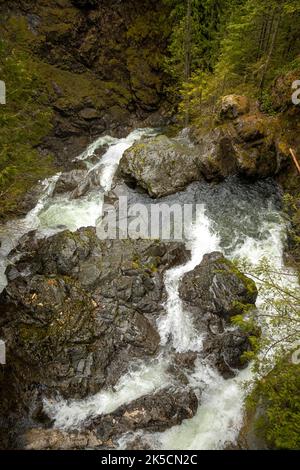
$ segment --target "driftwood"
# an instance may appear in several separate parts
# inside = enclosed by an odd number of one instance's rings
[[[289,148],[291,149],[289,149],[294,163],[300,175],[300,165],[298,161],[294,151],[292,150],[294,149]]]

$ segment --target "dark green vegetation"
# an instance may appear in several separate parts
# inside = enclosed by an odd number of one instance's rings
[[[167,62],[171,73],[182,96],[182,111],[190,113],[192,118],[199,119],[199,115],[209,112],[214,114],[217,101],[222,95],[242,92],[259,99],[264,110],[271,113],[277,110],[270,88],[274,79],[289,72],[300,70],[299,56],[300,50],[299,35],[300,6],[298,0],[266,0],[259,2],[252,0],[207,0],[203,1],[195,0],[184,1],[168,0],[173,6],[173,14],[177,21],[177,25],[173,32],[169,49],[170,57]]]
[[[36,148],[43,138],[51,130],[51,122],[52,110],[47,104],[44,91],[45,86],[37,68],[30,56],[26,51],[12,45],[1,39],[0,44],[0,56],[1,78],[5,79],[7,91],[7,104],[0,107],[0,195],[1,201],[0,218],[10,213],[15,214],[23,194],[40,178],[45,177],[50,174],[52,170],[50,157],[41,158]],[[21,29],[16,32],[19,39],[22,35]]]
[[[257,383],[254,391],[248,401],[248,405],[250,409],[255,409],[258,403],[265,410],[257,420],[255,424],[256,432],[264,439],[271,448],[282,449],[299,450],[300,446],[300,366],[286,362],[281,361],[266,378]]]
[[[7,93],[7,106],[0,106],[0,193],[1,199],[0,218],[4,219],[10,215],[21,213],[19,203],[26,191],[39,180],[59,168],[66,168],[73,157],[80,153],[89,141],[107,130],[120,134],[127,134],[129,130],[164,108],[166,73],[163,66],[165,53],[172,26],[168,19],[170,9],[162,3],[151,0],[142,3],[135,0],[128,2],[100,2],[61,0],[44,0],[37,2],[28,0],[0,1],[0,38],[0,79],[6,81]]]

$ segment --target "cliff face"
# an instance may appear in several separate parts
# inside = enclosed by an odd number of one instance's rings
[[[162,67],[162,56],[167,46],[167,40],[170,33],[170,25],[168,21],[168,8],[155,0],[104,1],[88,0],[42,0],[36,3],[32,0],[0,1],[0,9],[2,13],[2,25],[5,38],[14,46],[25,48],[32,56],[38,66],[39,74],[47,89],[49,104],[54,110],[53,130],[51,136],[46,138],[44,147],[54,153],[62,165],[84,147],[91,138],[109,129],[119,134],[127,131],[126,128],[146,120],[145,124],[157,124],[161,115],[166,113],[164,89],[165,77]]]

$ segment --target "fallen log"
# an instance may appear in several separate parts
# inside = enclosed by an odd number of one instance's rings
[[[289,149],[294,163],[300,175],[300,165],[298,161],[294,151],[292,150],[294,149],[289,148],[291,149]]]

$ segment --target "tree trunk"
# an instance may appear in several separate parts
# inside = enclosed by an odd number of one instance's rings
[[[187,7],[186,24],[185,45],[185,71],[184,76],[185,82],[189,80],[191,76],[191,56],[192,34],[192,4],[192,0],[187,0]]]
[[[263,18],[262,23],[260,30],[259,45],[257,52],[257,56],[256,59],[258,60],[261,56],[262,55],[263,47],[265,42],[265,38],[267,29],[267,20]]]
[[[191,58],[192,36],[192,0],[187,0],[187,8],[186,21],[185,44],[185,66],[184,77],[185,83],[189,81],[191,77]],[[186,128],[189,124],[189,104],[190,100],[188,95],[186,101],[185,124]]]
[[[260,81],[259,88],[262,89],[264,84],[265,79],[270,63],[274,50],[277,36],[278,34],[281,18],[281,11],[277,11],[277,13],[275,13],[274,18],[275,16],[273,33],[271,36],[271,43],[269,49],[268,55],[263,69],[262,76]]]

